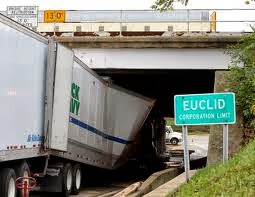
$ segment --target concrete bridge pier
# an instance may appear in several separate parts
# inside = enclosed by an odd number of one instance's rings
[[[221,161],[222,161],[223,153],[223,126],[221,125],[212,125],[210,128],[210,132],[209,143],[207,163],[209,165],[217,163]],[[241,119],[240,114],[237,109],[237,117],[236,124],[230,125],[229,128],[229,152],[230,156],[234,154],[239,151],[241,147],[242,135],[243,135],[241,129]],[[219,92],[223,92],[226,91],[226,87],[227,83],[225,75],[229,72],[227,71],[216,71],[215,74],[215,78],[214,91],[215,93]]]

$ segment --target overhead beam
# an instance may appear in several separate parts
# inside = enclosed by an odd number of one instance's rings
[[[55,40],[63,44],[72,48],[224,48],[228,45],[237,43],[245,34],[239,33],[201,33],[197,34],[193,33],[188,34],[186,33],[177,32],[170,36],[141,36],[119,37],[98,37],[76,36],[70,36],[55,37]]]

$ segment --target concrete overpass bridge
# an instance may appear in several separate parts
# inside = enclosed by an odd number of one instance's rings
[[[153,112],[155,117],[173,117],[173,101],[174,95],[179,94],[221,92],[225,90],[225,81],[223,73],[227,70],[231,58],[223,52],[228,44],[234,44],[242,37],[243,33],[232,33],[238,31],[252,32],[251,27],[254,23],[254,9],[233,9],[231,10],[175,10],[171,12],[159,12],[154,10],[100,11],[72,10],[68,11],[62,10],[41,10],[38,14],[38,25],[31,29],[47,36],[52,36],[58,41],[73,49],[77,56],[100,75],[110,77],[113,82],[134,91],[157,99]],[[209,162],[213,163],[221,158],[222,146],[221,127],[211,126],[211,130],[209,150]],[[238,125],[234,125],[230,130],[230,153],[236,152],[239,147],[242,133],[238,131]],[[148,132],[145,137],[150,138]],[[226,31],[231,33],[222,33]]]
[[[73,49],[77,56],[100,75],[110,77],[113,82],[134,91],[150,97],[156,98],[157,102],[154,111],[155,114],[166,117],[173,117],[173,99],[176,94],[206,93],[211,92],[220,92],[225,91],[225,85],[224,73],[228,68],[231,58],[225,52],[226,46],[237,43],[244,34],[240,33],[216,33],[190,34],[178,32],[167,36],[153,36],[113,37],[55,37],[56,40]],[[208,155],[208,162],[213,163],[219,161],[222,157],[222,128],[217,126],[211,126],[211,131]],[[238,124],[230,127],[230,148],[229,153],[234,153],[239,150],[242,134],[238,130]]]
[[[75,53],[79,57],[92,68],[97,69],[195,69],[218,70],[227,69],[230,58],[223,52],[226,45],[234,43],[240,38],[241,34],[219,34],[185,35],[183,32],[183,35],[179,36],[178,35],[161,37],[163,36],[123,37],[57,37],[57,40],[74,49]],[[208,61],[208,59],[212,59],[214,61]]]
[[[237,33],[221,33],[185,34],[175,33],[170,36],[153,36],[113,37],[56,37],[56,40],[73,49],[78,57],[90,67],[94,69],[99,75],[108,76],[117,84],[150,97],[154,97],[158,100],[157,105],[163,116],[173,117],[173,97],[177,94],[202,93],[214,92],[215,71],[227,70],[230,62],[230,57],[224,52],[227,45],[236,43],[243,34]]]

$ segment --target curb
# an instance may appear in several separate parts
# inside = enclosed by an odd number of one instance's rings
[[[128,196],[131,197],[140,197],[154,190],[163,184],[170,180],[174,178],[183,172],[183,169],[181,168],[172,168],[157,172],[151,175],[141,186],[136,192]]]
[[[183,173],[178,176],[164,184],[159,187],[151,192],[143,196],[146,197],[164,197],[172,195],[177,191],[180,186],[186,183],[186,177],[185,173]],[[191,170],[190,173],[190,177],[191,177],[195,174],[196,170]]]

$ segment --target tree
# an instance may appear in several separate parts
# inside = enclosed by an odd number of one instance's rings
[[[251,3],[251,2],[255,0],[245,0],[245,4],[247,4],[247,5]]]
[[[159,11],[164,11],[173,9],[173,3],[176,2],[180,2],[186,6],[189,0],[156,0],[155,4],[152,7],[152,9],[161,10]]]
[[[239,43],[230,47],[229,48],[227,53],[232,57],[232,59],[230,67],[230,71],[226,77],[228,81],[229,85],[229,89],[236,94],[236,103],[241,112],[243,123],[244,140],[255,137],[255,33],[250,34],[241,39]]]
[[[152,8],[156,10],[165,11],[173,9],[173,3],[176,2],[180,2],[184,5],[186,6],[188,4],[189,0],[156,0],[154,4],[153,6],[152,4]],[[249,4],[253,1],[254,2],[255,0],[245,0],[244,1],[245,4]]]

